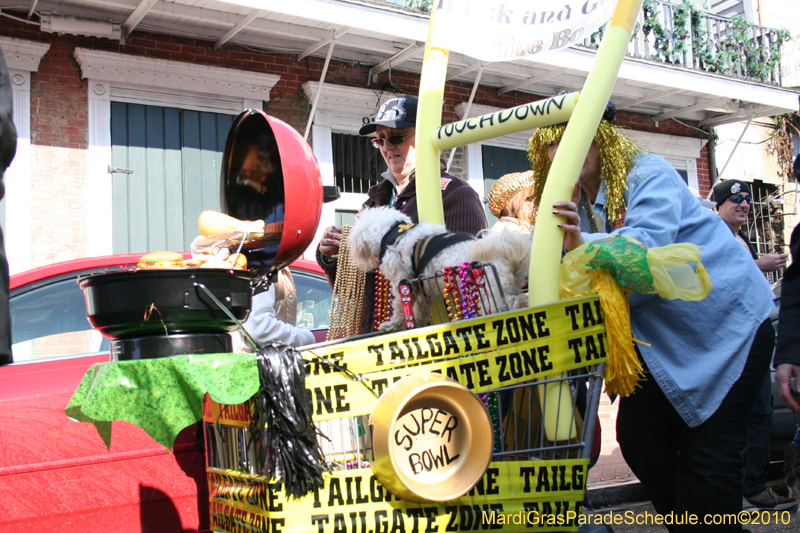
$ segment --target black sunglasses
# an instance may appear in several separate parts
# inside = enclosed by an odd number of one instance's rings
[[[727,199],[736,204],[741,204],[741,203],[746,201],[748,204],[752,204],[752,197],[734,196],[732,196]]]
[[[397,145],[401,144],[409,137],[415,134],[415,131],[412,131],[404,134],[396,134],[385,137],[379,137],[371,139],[372,145],[376,148],[380,148],[384,147],[386,141],[392,145]]]

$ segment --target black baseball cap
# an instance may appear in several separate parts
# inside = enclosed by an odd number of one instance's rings
[[[752,196],[752,193],[749,184],[740,180],[731,179],[723,181],[714,186],[713,191],[713,196],[717,207],[723,204],[729,197],[742,192],[746,192]]]
[[[416,125],[417,106],[418,100],[412,96],[405,95],[392,98],[383,103],[380,107],[373,121],[363,125],[359,131],[359,135],[367,135],[375,132],[378,126],[383,126],[396,129],[401,129]]]

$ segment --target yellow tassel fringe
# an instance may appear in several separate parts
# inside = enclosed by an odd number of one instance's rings
[[[604,314],[607,328],[606,345],[607,350],[606,367],[606,392],[624,397],[628,396],[634,392],[639,380],[643,375],[642,365],[637,356],[633,344],[634,340],[630,325],[630,306],[626,291],[619,286],[608,270],[602,269],[594,272],[592,280],[593,291],[598,293]]]

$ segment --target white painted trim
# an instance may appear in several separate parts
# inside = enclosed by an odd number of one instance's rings
[[[191,94],[187,93],[179,94],[171,90],[159,90],[151,88],[128,86],[119,86],[114,82],[109,84],[111,101],[125,102],[137,104],[179,108],[199,111],[232,114],[237,114],[247,107],[243,103],[243,99],[239,97],[228,97],[220,95]],[[100,80],[89,79],[93,83],[104,83]],[[260,102],[255,107],[260,109],[264,106]]]
[[[699,192],[699,186],[697,170],[697,164],[696,159],[692,158],[686,158],[685,161],[685,170],[687,171],[688,181],[688,185],[693,188]]]
[[[322,89],[313,123],[330,127],[332,131],[352,134],[356,134],[364,122],[364,119],[373,117],[381,103],[399,94],[388,92],[379,93],[373,90],[325,83]],[[318,82],[309,81],[303,84],[301,88],[307,99],[312,101],[319,86]]]
[[[13,119],[17,134],[17,144],[15,158],[4,174],[5,196],[3,200],[5,206],[4,237],[10,275],[29,270],[32,266],[32,241],[33,237],[32,224],[33,219],[31,175],[32,159],[30,136],[31,138],[30,71],[24,70],[9,69],[13,102]]]
[[[107,82],[89,80],[88,89],[88,125],[87,185],[83,201],[84,201],[87,230],[86,252],[88,257],[106,255],[113,254],[112,211],[112,175],[107,172],[112,163],[110,122],[111,118],[111,85]]]
[[[268,8],[270,12],[319,21],[336,26],[344,26],[382,33],[388,35],[425,42],[428,34],[430,16],[426,13],[412,13],[386,3],[372,5],[354,2],[335,2],[328,0],[293,0],[280,2],[276,1],[270,2]],[[265,10],[265,0],[225,0],[225,3]]]
[[[6,63],[8,69],[24,70],[30,72],[34,72],[38,71],[39,64],[42,57],[46,54],[51,45],[36,42],[5,37],[0,36],[0,44]]]
[[[779,88],[759,83],[654,62],[650,60],[625,57],[622,63],[618,78],[646,84],[648,90],[662,90],[667,87],[684,90],[688,88],[702,100],[711,97],[722,97],[778,107],[784,112],[797,111],[797,93],[789,88]],[[393,8],[390,4],[369,5],[353,2],[322,0],[293,0],[289,2],[270,2],[269,12],[317,21],[329,25],[350,27],[374,33],[381,41],[407,40],[425,43],[429,28],[427,14],[410,13]],[[568,65],[570,69],[583,75],[589,73],[596,60],[596,51],[574,48],[570,48],[541,55],[537,54],[507,64],[526,69],[535,66],[547,65],[558,68]],[[226,0],[227,3],[259,9],[264,9],[264,0]],[[456,51],[451,51],[451,60],[455,59]]]
[[[251,72],[227,68],[202,65],[116,53],[76,48],[73,55],[81,67],[82,77],[103,81],[108,81],[115,85],[123,86],[128,85],[161,89],[173,89],[180,93],[189,92],[216,96],[237,97],[250,100],[269,100],[270,91],[281,78],[277,75]]]
[[[641,147],[650,152],[661,156],[665,158],[678,159],[682,159],[690,158],[697,159],[701,157],[701,151],[707,142],[706,139],[668,135],[625,129],[621,131],[630,138],[637,142]],[[684,163],[679,167],[683,169]]]
[[[483,202],[485,195],[485,190],[484,177],[482,163],[482,145],[479,143],[473,143],[466,146],[467,166],[467,181],[478,194]]]
[[[333,185],[335,181],[332,150],[332,139],[330,127],[322,125],[313,125],[312,128],[313,151],[319,166],[323,185]],[[315,243],[321,240],[324,229],[329,226],[332,226],[335,219],[335,209],[334,204],[338,204],[339,200],[323,204],[320,222],[316,230]]]
[[[619,70],[618,79],[659,86],[656,90],[672,88],[698,93],[698,99],[702,100],[712,97],[722,97],[781,108],[783,112],[797,111],[797,92],[789,88],[775,87],[761,83],[727,77],[722,75],[697,71],[672,65],[661,64],[648,60],[625,57]],[[568,48],[541,55],[530,56],[531,60],[541,64],[556,67],[569,66],[571,70],[582,73],[590,72],[596,57],[596,52],[574,48]]]
[[[81,67],[82,76],[88,79],[88,184],[85,198],[87,229],[86,249],[89,256],[112,254],[112,182],[107,170],[111,163],[111,101],[117,101],[230,114],[237,114],[246,108],[263,108],[263,101],[268,101],[271,89],[279,80],[281,76],[216,67],[194,65],[187,63],[77,48],[73,54]]]
[[[17,134],[17,145],[15,158],[4,174],[5,194],[5,217],[4,226],[6,230],[4,234],[6,251],[10,275],[31,269],[32,264],[32,223],[33,219],[31,173],[32,168],[30,82],[31,72],[38,71],[40,61],[50,48],[49,44],[4,37],[0,37],[0,46],[10,75],[13,103],[13,119]]]
[[[312,128],[313,151],[320,168],[323,185],[335,185],[335,180],[333,164],[332,137],[331,127],[315,124]],[[316,233],[316,243],[321,239],[324,229],[335,224],[336,219],[335,214],[337,210],[358,211],[367,198],[367,194],[351,193],[341,193],[341,197],[335,201],[324,204],[319,224]]]

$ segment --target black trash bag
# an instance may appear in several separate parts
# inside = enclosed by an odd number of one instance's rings
[[[300,354],[289,345],[273,344],[262,348],[256,354],[261,388],[254,397],[255,404],[252,421],[253,435],[256,440],[256,451],[259,465],[263,465],[262,474],[270,479],[275,479],[282,483],[286,494],[296,499],[301,498],[316,488],[322,487],[324,483],[322,475],[328,468],[324,461],[317,437],[318,432],[312,421],[313,405],[311,395],[305,385],[305,363]]]

